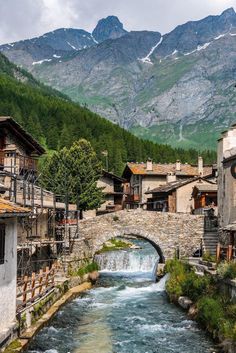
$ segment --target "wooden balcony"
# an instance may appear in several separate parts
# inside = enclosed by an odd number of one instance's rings
[[[15,172],[21,174],[22,171],[37,171],[37,160],[27,156],[20,155],[15,151],[8,152],[3,151],[0,151],[0,168],[6,170],[10,172]]]
[[[21,156],[21,155],[16,157],[17,161],[18,166],[19,164],[19,169],[22,170],[26,170],[37,171],[37,160],[34,159],[29,157]]]

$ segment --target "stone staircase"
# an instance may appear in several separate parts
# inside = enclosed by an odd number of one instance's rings
[[[208,252],[212,255],[216,255],[216,250],[218,242],[218,234],[217,230],[213,231],[205,231],[203,239],[203,250],[204,252]]]
[[[203,246],[203,252],[208,252],[212,255],[215,256],[216,254],[216,249],[218,242],[218,221],[216,216],[211,217],[205,216],[204,223],[204,227]]]

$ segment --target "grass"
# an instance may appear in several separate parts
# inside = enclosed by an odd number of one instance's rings
[[[20,351],[21,345],[21,343],[17,340],[15,340],[9,344],[3,352],[6,353],[13,353],[19,351]]]
[[[140,126],[131,127],[130,131],[136,136],[146,140],[149,140],[156,143],[166,143],[176,148],[182,148],[186,149],[193,148],[200,150],[207,149],[212,150],[216,149],[217,140],[220,136],[221,131],[222,131],[230,126],[224,122],[218,130],[213,126],[212,122],[205,122],[201,121],[194,124],[188,125],[183,125],[183,129],[182,133],[184,139],[180,140],[180,127],[179,123],[173,123],[154,125],[145,128]]]
[[[68,269],[68,275],[72,277],[82,277],[87,274],[95,271],[99,271],[99,265],[94,261],[95,262],[86,263],[84,266],[74,270],[71,268]]]
[[[130,247],[132,244],[128,242],[120,240],[120,239],[113,238],[107,242],[103,245],[102,249],[97,252],[97,254],[99,254],[110,251],[113,251],[125,249],[131,248]]]

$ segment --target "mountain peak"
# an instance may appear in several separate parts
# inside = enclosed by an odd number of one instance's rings
[[[127,33],[127,32],[128,31],[124,30],[123,25],[118,18],[119,17],[113,16],[109,16],[106,18],[100,19],[97,25],[92,34],[95,40],[99,42],[101,42],[108,39],[115,39],[121,37]]]
[[[226,17],[235,16],[236,15],[235,11],[233,7],[227,9],[220,15]]]

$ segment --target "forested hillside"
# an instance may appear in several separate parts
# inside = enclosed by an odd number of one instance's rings
[[[12,64],[1,54],[0,59],[0,115],[11,115],[19,122],[36,138],[48,149],[53,150],[61,148],[65,146],[69,146],[75,141],[81,138],[85,138],[91,142],[99,157],[105,165],[105,161],[102,152],[107,149],[109,156],[109,164],[110,170],[120,174],[126,161],[144,161],[150,156],[155,162],[174,162],[177,158],[184,162],[189,162],[196,163],[198,152],[194,150],[174,149],[167,145],[160,145],[147,141],[141,140],[125,130],[71,101],[56,91],[40,84],[29,74]],[[202,153],[205,163],[212,163],[215,159],[215,152],[210,151],[206,151]]]
[[[150,31],[135,31],[127,32],[117,18],[111,16],[100,21],[93,34],[81,32],[81,30],[64,28],[43,35],[39,37],[0,46],[0,50],[13,62],[22,66],[42,82],[60,91],[79,104],[127,129],[138,137],[160,143],[168,143],[173,147],[203,149],[215,149],[220,133],[230,127],[236,121],[236,92],[235,87],[236,73],[236,13],[232,7],[217,16],[209,16],[201,20],[181,24],[167,34]]]

